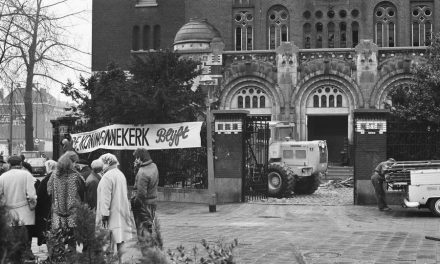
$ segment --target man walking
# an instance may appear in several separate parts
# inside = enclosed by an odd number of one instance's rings
[[[20,156],[11,156],[8,161],[11,166],[9,170],[0,176],[0,197],[3,197],[5,204],[9,210],[12,220],[17,220],[17,224],[20,226],[25,225],[28,232],[28,239],[26,242],[26,248],[24,254],[25,259],[34,260],[35,257],[31,249],[32,235],[32,229],[35,224],[35,209],[37,198],[36,191],[34,185],[35,180],[31,173],[21,168],[22,160]]]
[[[397,162],[392,158],[390,158],[386,161],[382,162],[377,165],[371,178],[372,184],[374,188],[376,196],[378,207],[380,211],[391,211],[391,208],[389,208],[386,202],[386,194],[384,186],[385,176],[385,169],[390,166],[394,163]]]
[[[148,151],[143,148],[139,148],[134,151],[135,163],[138,168],[135,180],[133,194],[131,200],[133,213],[138,233],[138,239],[140,240],[144,230],[146,229],[151,234],[156,210],[157,190],[159,173],[156,165],[152,160]]]

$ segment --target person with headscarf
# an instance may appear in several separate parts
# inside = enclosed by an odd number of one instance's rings
[[[140,240],[144,230],[145,230],[152,234],[152,230],[156,209],[157,191],[159,176],[158,168],[151,158],[151,157],[147,149],[143,148],[139,148],[134,151],[133,155],[135,158],[135,164],[137,164],[138,170],[136,174],[133,191],[133,195],[131,199],[132,209],[137,229],[138,239]]]
[[[51,215],[50,216],[51,202],[51,197],[48,193],[47,188],[48,182],[55,170],[56,170],[57,162],[53,160],[48,160],[44,163],[47,175],[41,182],[37,190],[37,195],[36,216],[36,220],[35,229],[38,240],[37,242],[39,246],[46,243],[46,239],[45,232],[48,231]]]
[[[116,244],[118,253],[119,261],[121,261],[121,248],[124,242],[131,239],[133,224],[130,213],[130,207],[127,192],[127,185],[125,176],[118,168],[119,163],[116,157],[110,153],[106,153],[100,157],[103,164],[103,175],[98,185],[97,192],[97,201],[96,222],[104,227],[109,229],[111,233],[112,243]]]
[[[75,164],[79,159],[77,154],[72,151],[67,151],[58,159],[56,171],[52,173],[52,175],[49,180],[47,186],[48,195],[52,196],[52,230],[56,231],[62,228],[70,229],[76,226],[75,219],[76,206],[84,200],[84,194],[85,184],[80,174],[75,169]]]
[[[96,209],[97,203],[97,189],[100,179],[101,181],[101,177],[100,173],[102,172],[103,168],[103,164],[101,160],[99,159],[95,159],[91,164],[91,168],[92,170],[85,183],[86,185],[86,201],[90,208],[91,209]]]
[[[35,257],[31,249],[31,245],[33,232],[33,228],[35,224],[35,207],[37,196],[34,185],[35,180],[31,173],[26,170],[22,169],[22,158],[16,155],[9,157],[8,162],[11,168],[0,176],[0,196],[8,209],[12,220],[15,220],[9,224],[16,226],[26,226],[28,240],[24,243],[26,244],[24,255],[26,259],[34,261]]]

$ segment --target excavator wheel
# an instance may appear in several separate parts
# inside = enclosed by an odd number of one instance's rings
[[[318,188],[320,184],[320,180],[319,173],[315,173],[308,177],[302,177],[298,179],[294,186],[294,190],[293,190],[295,194],[313,194]]]
[[[279,198],[286,197],[290,197],[294,188],[295,178],[292,170],[287,165],[280,163],[273,163],[268,165],[268,197],[275,197]]]

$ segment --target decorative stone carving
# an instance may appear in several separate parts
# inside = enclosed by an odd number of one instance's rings
[[[355,47],[356,55],[357,83],[374,83],[377,75],[378,58],[378,46],[371,40],[363,40]]]

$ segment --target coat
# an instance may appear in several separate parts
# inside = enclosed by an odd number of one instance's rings
[[[97,205],[97,189],[101,176],[93,171],[92,171],[88,177],[85,183],[86,187],[86,201],[87,203],[91,209],[95,209]]]
[[[132,218],[130,212],[129,200],[128,200],[126,179],[124,175],[116,166],[111,166],[102,177],[98,185],[97,192],[97,200],[96,223],[101,226],[103,216],[109,216],[108,228],[111,232],[113,241],[115,243],[120,243],[124,241],[127,241],[132,238],[133,227],[134,227]]]
[[[28,198],[36,201],[37,197],[34,185],[35,179],[29,172],[20,168],[12,168],[0,176],[0,196],[3,196],[3,199],[13,219],[19,220],[19,225],[35,225],[35,210],[31,210],[28,202]]]
[[[69,227],[71,228],[76,226],[75,218],[76,216],[76,205],[84,201],[85,184],[80,174],[70,169],[68,172],[60,173],[58,171],[54,171],[47,184],[47,192],[52,198],[52,231],[62,227]]]
[[[140,165],[139,169],[136,175],[135,181],[134,188],[136,194],[135,196],[137,200],[143,204],[156,204],[157,196],[157,192],[159,173],[156,164],[151,160],[150,160]]]
[[[46,244],[46,238],[44,233],[49,230],[49,225],[51,217],[50,213],[51,211],[51,203],[52,201],[50,196],[47,191],[47,185],[50,178],[53,172],[50,172],[41,182],[37,190],[37,203],[35,211],[36,216],[35,223],[35,232],[38,239],[38,245]]]

